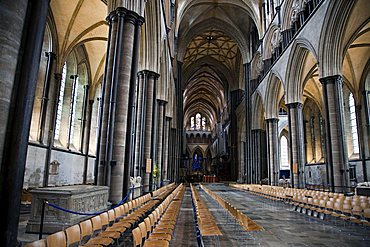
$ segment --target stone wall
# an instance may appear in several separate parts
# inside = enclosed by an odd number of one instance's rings
[[[83,173],[85,156],[78,154],[61,151],[57,150],[53,150],[51,156],[51,162],[56,161],[59,163],[56,173],[50,172],[49,181],[49,186],[60,186],[78,184],[83,184]],[[46,152],[47,148],[30,145],[28,147],[27,160],[23,187],[24,189],[41,187],[43,180]],[[88,164],[87,179],[87,183],[94,183],[94,168],[95,158],[89,156]]]

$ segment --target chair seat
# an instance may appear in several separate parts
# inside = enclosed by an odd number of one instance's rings
[[[114,242],[113,239],[109,238],[100,237],[96,237],[91,239],[84,245],[87,246],[91,244],[95,245],[95,244],[103,246],[108,246]]]
[[[171,241],[172,237],[171,234],[167,233],[158,233],[152,232],[154,233],[150,234],[149,241],[150,239],[157,240],[164,240]]]
[[[144,242],[144,247],[167,247],[169,246],[169,242],[165,240],[149,240],[149,239]]]
[[[118,239],[121,235],[121,232],[119,231],[103,231],[105,232],[101,232],[98,236],[102,237],[106,237],[114,239]]]

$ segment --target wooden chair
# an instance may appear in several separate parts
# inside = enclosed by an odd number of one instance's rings
[[[93,231],[92,224],[90,219],[84,221],[79,223],[79,224],[81,231],[81,240],[80,244],[85,244],[89,239],[92,235]]]
[[[66,235],[67,239],[67,247],[76,247],[79,245],[81,238],[81,234],[79,225],[73,225],[65,230]]]
[[[139,227],[137,227],[133,229],[132,232],[134,247],[141,246],[142,246],[142,236],[141,231]]]
[[[65,247],[67,245],[66,238],[64,231],[60,231],[58,232],[48,236],[46,239],[47,245],[49,247]]]
[[[44,247],[48,246],[46,244],[46,239],[43,239],[36,241],[26,244],[25,247]]]

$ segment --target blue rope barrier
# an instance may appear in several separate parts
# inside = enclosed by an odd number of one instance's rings
[[[95,216],[108,211],[109,210],[105,210],[100,212],[88,213],[78,212],[63,208],[55,204],[51,203],[47,201],[46,200],[46,204],[54,208],[65,212],[74,214],[78,215],[91,216]],[[132,187],[129,191],[129,192],[126,196],[126,197],[121,200],[118,204],[111,208],[112,209],[113,209],[120,206],[121,205],[127,200],[132,191],[133,191],[134,187]]]

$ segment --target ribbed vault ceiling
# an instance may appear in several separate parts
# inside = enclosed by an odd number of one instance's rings
[[[108,32],[108,26],[105,20],[107,13],[107,7],[105,1],[99,0],[66,0],[62,1],[52,0],[50,4],[54,20],[57,38],[57,44],[56,44],[58,60],[58,69],[60,70],[71,51],[82,44],[88,55],[88,61],[90,68],[90,74],[89,76],[91,84],[98,83],[99,79],[102,75],[104,71],[104,59],[106,51]]]
[[[224,63],[229,69],[233,69],[235,65],[236,57],[238,49],[237,44],[229,36],[225,35],[222,31],[216,30],[209,30],[195,37],[188,45],[185,55],[184,61],[185,67],[191,63],[206,56],[210,56],[220,62]]]

